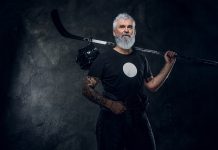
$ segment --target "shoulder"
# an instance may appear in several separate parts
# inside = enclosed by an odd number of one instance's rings
[[[106,59],[112,55],[113,55],[112,48],[110,47],[111,48],[107,48],[101,49],[99,51],[100,53],[98,57],[102,59]]]
[[[136,55],[143,61],[147,62],[147,59],[146,54],[140,51],[136,50],[134,50],[135,55]]]
[[[107,48],[103,48],[105,49],[99,49],[99,54],[95,60],[94,60],[93,64],[97,64],[97,66],[100,65],[104,64],[109,58],[112,58],[110,57],[111,53],[112,50]]]

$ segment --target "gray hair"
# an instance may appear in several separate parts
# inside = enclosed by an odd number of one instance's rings
[[[129,19],[133,20],[133,29],[135,29],[135,21],[129,14],[125,13],[120,13],[120,15],[119,13],[115,19],[114,18],[113,25],[113,31],[115,29],[117,25],[117,21],[123,19],[124,20]]]

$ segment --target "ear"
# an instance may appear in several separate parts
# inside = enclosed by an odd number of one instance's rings
[[[136,35],[136,30],[135,28],[134,35]]]
[[[114,30],[113,31],[113,36],[116,36],[116,34]]]

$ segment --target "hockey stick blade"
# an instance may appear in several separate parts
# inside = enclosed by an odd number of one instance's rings
[[[87,41],[87,40],[86,38],[74,35],[68,32],[63,25],[60,19],[59,14],[57,9],[53,9],[55,10],[52,10],[51,14],[52,20],[55,26],[61,35],[65,37],[78,40]]]

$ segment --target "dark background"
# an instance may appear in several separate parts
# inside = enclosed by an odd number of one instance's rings
[[[182,55],[218,60],[217,42],[218,36],[218,1],[214,0],[137,0],[133,1],[129,0],[46,0],[34,0],[24,1],[6,0],[0,2],[0,69],[1,73],[0,84],[1,91],[0,100],[0,124],[1,150],[96,150],[95,131],[95,124],[98,111],[98,107],[90,102],[80,94],[82,81],[87,72],[80,69],[75,60],[79,48],[86,46],[86,43],[61,37],[55,28],[50,17],[51,10],[57,8],[66,28],[73,33],[84,36],[92,36],[98,39],[113,41],[112,32],[112,21],[119,12],[127,12],[135,18],[137,32],[136,45],[147,48],[161,50],[171,49]],[[218,134],[218,67],[195,64],[177,60],[175,67],[163,87],[157,93],[149,93],[151,103],[148,109],[151,122],[156,140],[158,150],[182,150],[217,149]],[[147,54],[153,73],[158,73],[164,62],[163,57]],[[98,46],[102,51],[104,46]]]

